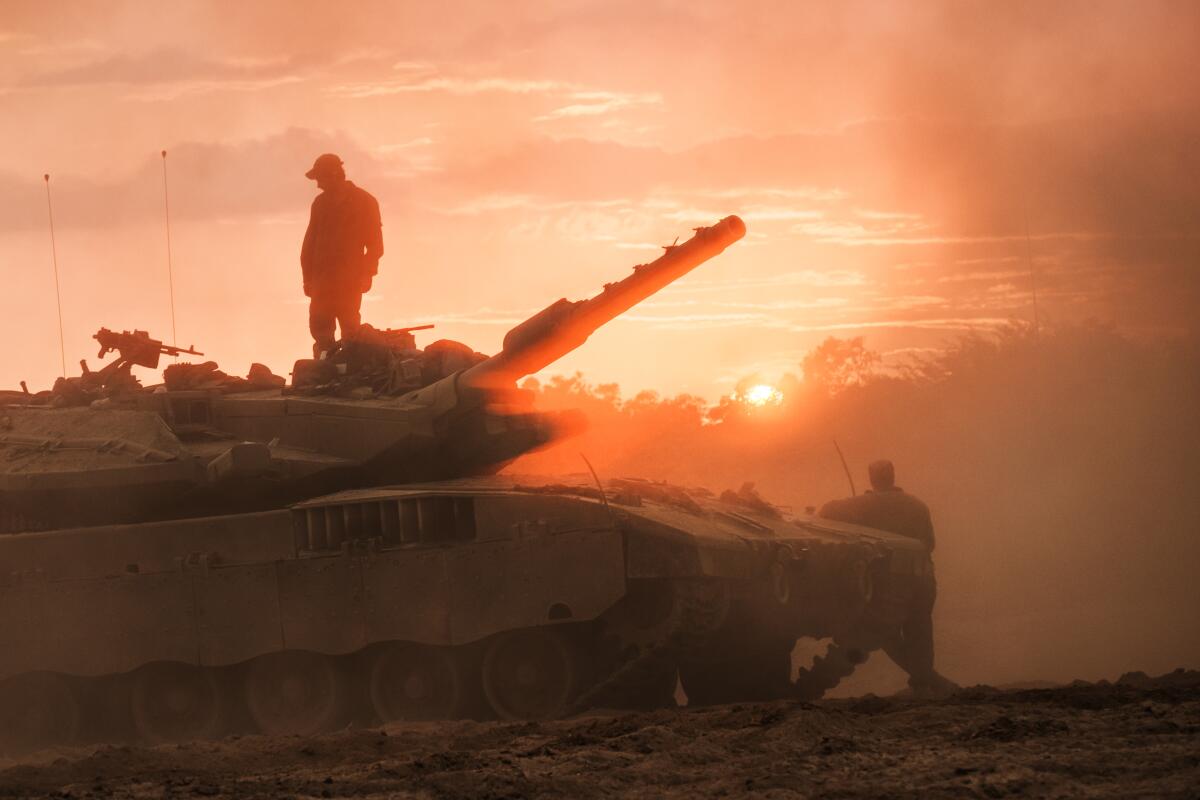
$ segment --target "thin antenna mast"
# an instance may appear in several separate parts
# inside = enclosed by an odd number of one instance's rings
[[[615,529],[617,526],[617,520],[612,508],[609,503],[607,496],[602,483],[597,473],[589,459],[581,451],[580,456],[585,463],[595,482],[600,493],[600,497],[612,523]]]
[[[177,346],[176,322],[173,283],[173,275],[169,207],[169,200],[167,176],[167,166],[166,162],[167,150],[161,150],[162,162],[164,201],[164,214],[166,233],[168,276],[169,282],[170,307],[172,328],[172,346]]]
[[[1023,216],[1025,231],[1027,258],[1031,282],[1034,325],[1034,329],[1035,337],[1040,333],[1040,323],[1037,294],[1037,288],[1036,273],[1032,259],[1031,242],[1028,219],[1027,210],[1023,208]]]
[[[833,439],[833,444],[836,450],[851,488],[852,496],[858,496],[852,475],[842,451],[836,439]]]
[[[49,182],[51,176],[47,173],[43,176],[45,181],[49,224],[52,248],[52,258],[54,274],[60,339],[60,350],[62,377],[66,378],[65,355],[65,345],[62,310],[61,305],[61,294],[56,249],[56,242]]]

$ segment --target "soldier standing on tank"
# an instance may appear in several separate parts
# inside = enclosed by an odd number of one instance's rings
[[[335,345],[335,325],[340,325],[342,338],[350,337],[359,327],[362,295],[370,290],[383,250],[380,210],[376,198],[346,178],[342,160],[336,155],[329,153],[319,156],[305,176],[316,181],[322,192],[314,199],[301,253],[304,293],[310,298],[309,325],[314,341],[314,357],[319,358]]]
[[[925,503],[895,485],[894,465],[888,459],[870,463],[868,470],[872,489],[863,494],[826,503],[818,513],[822,517],[861,525],[891,532],[918,540],[927,548],[928,557],[923,564],[923,573],[917,576],[913,598],[897,639],[884,644],[884,649],[892,660],[910,675],[909,685],[916,692],[931,692],[953,688],[954,684],[935,671],[932,613],[936,597],[936,584],[931,555],[936,542],[929,508]]]

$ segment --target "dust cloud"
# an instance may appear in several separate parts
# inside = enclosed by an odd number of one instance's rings
[[[1195,341],[1138,341],[1096,324],[1034,328],[1014,325],[995,335],[965,335],[939,352],[888,365],[857,340],[828,340],[804,359],[802,380],[790,374],[777,383],[783,400],[756,407],[749,398],[774,396],[748,390],[761,379],[751,376],[713,408],[688,395],[666,399],[647,392],[624,399],[615,385],[591,386],[581,375],[528,383],[543,407],[581,407],[592,424],[583,436],[517,460],[512,472],[580,472],[584,453],[604,478],[631,475],[723,490],[751,480],[766,497],[799,513],[850,491],[833,443],[842,446],[860,492],[866,484],[866,463],[885,456],[896,463],[898,484],[929,502],[935,518],[939,599],[935,614],[939,669],[963,684],[1112,678],[1128,670],[1159,672],[1200,662],[1200,511],[1195,502],[1196,461],[1200,446],[1200,349]],[[877,656],[865,670],[875,683],[854,688],[898,688],[902,683]]]

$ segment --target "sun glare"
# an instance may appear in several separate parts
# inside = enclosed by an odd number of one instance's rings
[[[744,394],[744,401],[750,405],[760,407],[770,405],[778,405],[782,400],[782,393],[776,388],[767,384],[756,384],[748,389]]]

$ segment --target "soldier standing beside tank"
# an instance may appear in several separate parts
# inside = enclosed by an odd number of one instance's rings
[[[915,692],[935,692],[953,688],[954,684],[934,671],[934,653],[932,613],[936,597],[936,585],[931,556],[935,541],[930,512],[925,503],[895,485],[894,467],[891,461],[879,460],[870,464],[868,470],[872,489],[861,495],[829,502],[820,509],[819,516],[887,531],[915,539],[924,544],[930,555],[924,574],[918,577],[916,589],[898,640],[886,643],[884,649],[892,660],[910,675],[909,685]]]
[[[306,177],[315,180],[322,191],[312,202],[309,224],[302,245],[301,262],[305,295],[310,298],[309,325],[314,341],[314,357],[319,358],[335,345],[335,326],[340,326],[343,340],[359,328],[362,294],[370,290],[383,249],[379,204],[373,196],[347,179],[341,159],[336,155],[328,153],[318,157]]]

